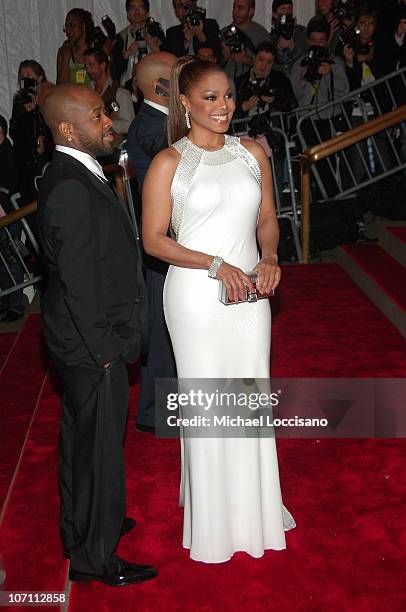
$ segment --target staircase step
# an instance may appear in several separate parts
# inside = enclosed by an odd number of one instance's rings
[[[406,226],[387,226],[379,232],[379,241],[383,248],[403,266],[406,267]]]
[[[380,309],[405,338],[406,336],[406,268],[378,245],[354,245],[340,247],[337,251],[337,258],[338,262],[375,305]]]

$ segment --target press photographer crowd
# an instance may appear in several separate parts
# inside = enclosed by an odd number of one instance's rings
[[[176,58],[190,54],[220,65],[229,78],[236,106],[230,133],[259,139],[271,159],[276,195],[282,206],[293,197],[300,201],[300,168],[292,160],[297,159],[305,146],[296,133],[297,122],[307,109],[320,109],[312,119],[302,123],[302,133],[308,148],[406,103],[405,81],[391,81],[391,88],[366,89],[362,104],[349,99],[344,106],[333,102],[357,90],[406,67],[406,0],[315,0],[315,14],[307,24],[297,23],[292,0],[268,0],[273,12],[271,31],[255,21],[255,0],[230,0],[230,24],[223,28],[196,2],[189,0],[173,0],[173,11],[180,24],[165,30],[151,12],[149,0],[125,0],[128,25],[122,29],[106,15],[97,26],[91,13],[79,7],[67,12],[64,30],[66,38],[58,50],[56,83],[80,84],[99,93],[112,120],[114,153],[98,160],[102,165],[117,163],[124,143],[136,175],[134,194],[139,209],[143,177],[154,155],[167,146],[166,133],[170,70]],[[19,207],[36,200],[40,181],[53,154],[54,142],[41,111],[45,98],[54,86],[37,60],[21,58],[11,118],[0,117],[0,217],[15,210],[10,196],[19,192]],[[336,158],[321,161],[317,166],[318,179],[312,182],[312,202],[333,199],[337,196],[337,183],[346,189],[352,178],[359,182],[391,165],[394,148],[402,161],[406,162],[406,127],[403,123],[389,138],[386,132],[377,135],[373,144],[368,141],[348,151],[350,169]],[[24,275],[3,231],[1,233],[0,289],[6,289],[11,283],[7,267],[19,278]],[[0,321],[12,322],[24,315],[23,291],[3,296],[0,302]],[[363,195],[353,208],[361,239],[364,218],[371,200]],[[406,181],[404,170],[385,183],[389,191],[394,181]],[[21,234],[21,224],[15,223],[9,229],[13,237]],[[370,208],[369,213],[388,215],[382,208],[378,211]],[[35,235],[35,217],[31,216],[30,225]],[[384,196],[388,208],[390,198]]]

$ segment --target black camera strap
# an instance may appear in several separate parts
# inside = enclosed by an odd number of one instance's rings
[[[333,66],[330,72],[330,88],[328,92],[328,102],[333,101],[334,101],[335,88],[334,83],[334,81]],[[320,80],[319,83],[312,83],[313,90],[313,94],[309,105],[313,105],[316,101],[320,83]]]

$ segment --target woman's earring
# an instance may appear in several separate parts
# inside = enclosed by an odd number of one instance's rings
[[[69,135],[67,137],[68,142],[71,142],[72,141],[72,137],[73,136]]]
[[[187,109],[185,112],[185,117],[186,127],[189,129],[191,129],[190,116],[189,112]]]

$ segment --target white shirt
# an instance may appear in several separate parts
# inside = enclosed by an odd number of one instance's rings
[[[99,178],[102,182],[107,181],[102,168],[100,164],[92,157],[86,153],[73,148],[60,145],[56,145],[55,150],[56,150],[69,155],[73,157]]]
[[[167,115],[169,115],[169,109],[165,106],[159,104],[150,100],[146,99],[144,99],[144,103],[158,110]]]

